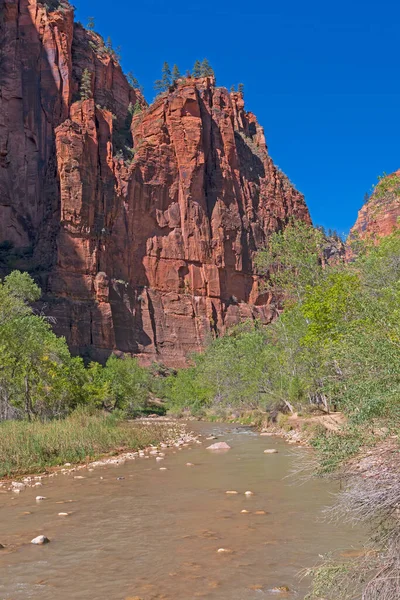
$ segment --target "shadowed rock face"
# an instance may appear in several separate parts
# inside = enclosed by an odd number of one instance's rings
[[[0,265],[3,272],[15,267],[33,270],[44,291],[44,297],[57,321],[56,332],[65,335],[73,351],[102,361],[113,349],[138,355],[145,361],[159,360],[171,365],[181,365],[189,352],[201,349],[208,336],[225,332],[226,328],[245,319],[258,318],[268,323],[275,315],[270,296],[260,291],[253,261],[256,250],[264,245],[270,233],[283,227],[291,217],[311,221],[304,200],[269,158],[263,132],[254,115],[245,111],[242,95],[216,87],[213,78],[180,80],[148,108],[139,91],[131,89],[115,59],[105,49],[100,37],[73,23],[73,9],[66,7],[49,12],[34,0],[4,0],[1,20],[0,175]],[[93,98],[79,100],[79,87],[84,68],[91,72]],[[141,106],[143,110],[127,121],[129,104]],[[133,159],[116,152],[127,145],[134,147]]]
[[[359,211],[357,220],[350,232],[349,239],[349,243],[355,247],[358,240],[373,240],[378,241],[380,237],[390,235],[393,231],[399,227],[400,209],[400,170],[399,170],[381,179],[374,189],[374,191],[370,198]]]

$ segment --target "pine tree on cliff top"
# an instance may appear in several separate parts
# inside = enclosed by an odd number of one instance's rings
[[[164,62],[162,70],[162,77],[160,80],[156,80],[155,84],[154,85],[155,90],[162,92],[167,91],[168,89],[172,84],[172,77],[170,67],[168,63]]]
[[[193,67],[192,75],[194,78],[198,78],[201,77],[201,64],[199,60],[196,60]]]
[[[243,83],[239,83],[238,87],[238,91],[243,97],[244,93],[244,85]]]
[[[92,80],[92,76],[91,72],[87,69],[85,69],[82,74],[82,77],[80,87],[80,96],[81,100],[86,100],[93,97],[92,88],[91,82]]]
[[[172,81],[175,81],[181,77],[181,75],[178,67],[175,63],[172,70]]]
[[[205,57],[200,65],[200,75],[201,77],[214,76],[214,71],[209,62]]]

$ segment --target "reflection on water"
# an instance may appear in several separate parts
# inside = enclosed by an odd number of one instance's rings
[[[336,548],[347,549],[358,545],[358,536],[346,527],[321,521],[319,513],[321,507],[332,502],[332,488],[322,481],[310,481],[298,487],[285,477],[291,470],[296,455],[309,452],[305,449],[289,447],[281,440],[260,436],[246,428],[200,423],[192,426],[204,436],[217,435],[219,441],[227,441],[232,449],[221,454],[204,450],[211,441],[182,451],[167,450],[165,460],[158,463],[154,457],[129,462],[122,466],[107,466],[83,473],[84,479],[61,476],[45,481],[39,492],[48,499],[36,504],[37,489],[28,489],[13,499],[11,494],[0,494],[0,542],[8,547],[0,552],[0,600],[40,599],[45,600],[189,600],[196,598],[227,600],[262,600],[272,598],[304,598],[308,581],[298,581],[299,570],[314,565],[318,556]],[[30,539],[44,533],[52,542],[40,547],[29,544]],[[264,454],[263,449],[278,448],[278,454]],[[66,517],[57,516],[60,511],[71,513]],[[226,494],[226,490],[235,490],[238,494]],[[254,492],[252,496],[244,495],[247,490]],[[229,552],[217,552],[221,547]]]

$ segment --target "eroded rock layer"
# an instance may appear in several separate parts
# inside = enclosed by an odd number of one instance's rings
[[[202,348],[208,336],[223,333],[227,327],[246,319],[272,320],[275,310],[269,296],[261,291],[253,262],[256,250],[264,245],[271,232],[281,228],[294,216],[309,222],[309,214],[303,198],[268,156],[263,130],[252,113],[245,112],[242,95],[215,86],[213,78],[180,79],[148,108],[141,94],[129,85],[114,56],[98,35],[73,22],[73,12],[69,5],[52,1],[53,10],[33,0],[2,0],[1,27],[0,156],[0,262],[3,272],[17,267],[31,270],[39,280],[51,313],[57,318],[56,331],[65,336],[74,352],[101,360],[114,350],[140,355],[145,361],[159,360],[172,365],[181,365],[188,353]],[[91,90],[84,100],[79,92],[84,70],[90,72]]]

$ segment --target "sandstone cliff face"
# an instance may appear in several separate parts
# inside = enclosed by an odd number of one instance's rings
[[[399,227],[400,211],[400,170],[399,170],[383,178],[379,182],[375,187],[373,193],[370,198],[359,211],[357,220],[350,232],[349,239],[349,244],[355,246],[358,240],[374,240],[378,242],[379,238],[390,234]]]
[[[263,132],[254,115],[245,111],[242,95],[216,87],[212,78],[180,80],[148,108],[140,93],[129,86],[117,62],[105,49],[100,37],[73,23],[73,12],[68,6],[50,12],[34,0],[5,0],[0,31],[3,58],[0,103],[0,242],[0,259],[3,270],[17,267],[34,269],[57,323],[57,332],[65,335],[73,351],[101,360],[114,350],[135,354],[147,361],[156,360],[179,366],[191,351],[201,349],[208,336],[223,333],[227,327],[247,318],[258,318],[267,323],[275,316],[270,297],[260,290],[253,262],[255,251],[264,245],[270,233],[280,228],[292,217],[310,220],[303,198],[275,166],[268,154]],[[85,68],[91,73],[93,98],[79,100],[79,85]],[[143,107],[129,123],[129,104]],[[126,145],[134,149],[126,156]]]

